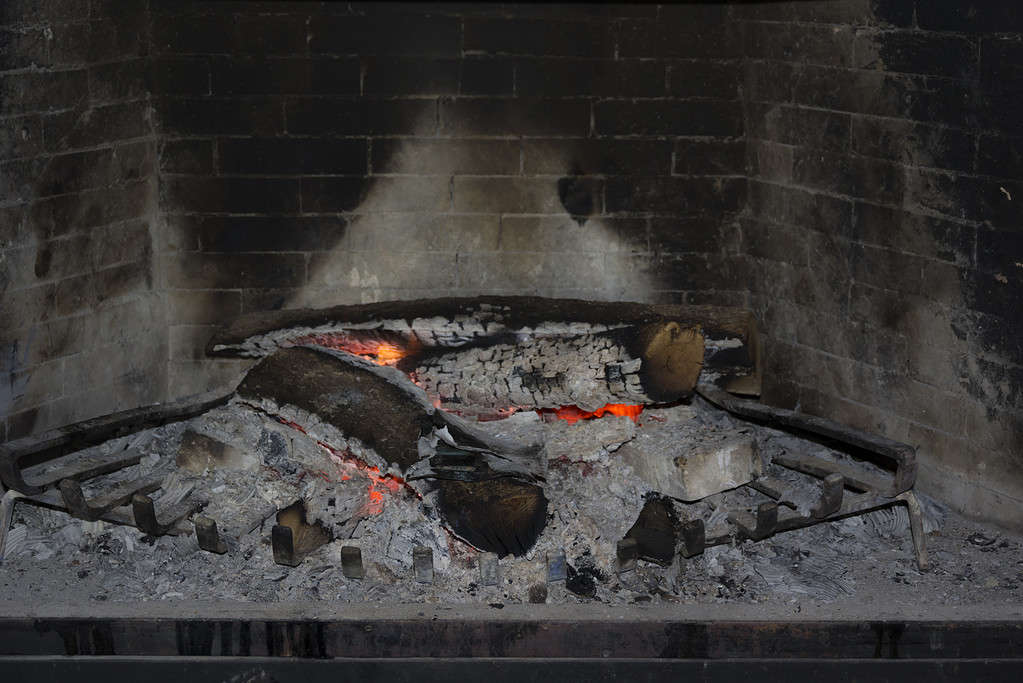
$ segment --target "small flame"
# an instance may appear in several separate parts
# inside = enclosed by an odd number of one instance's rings
[[[557,418],[573,424],[581,420],[600,418],[607,414],[623,417],[628,417],[636,423],[645,406],[641,405],[614,404],[608,404],[594,411],[584,411],[576,406],[561,406],[560,408],[537,411],[542,417],[545,413],[552,414]]]
[[[408,356],[418,352],[420,345],[415,335],[410,336],[403,344],[398,341],[378,338],[362,337],[344,332],[333,332],[331,333],[313,334],[291,340],[290,343],[296,345],[313,344],[345,352],[365,358],[379,365],[386,366],[392,366]]]

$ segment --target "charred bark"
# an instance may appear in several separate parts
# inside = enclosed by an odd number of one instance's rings
[[[372,358],[381,364],[396,364],[426,386],[431,395],[453,404],[483,403],[492,407],[553,407],[558,393],[561,404],[582,404],[611,403],[650,403],[676,401],[689,395],[702,368],[704,379],[741,393],[759,393],[759,348],[755,324],[749,311],[703,306],[694,307],[516,297],[481,297],[477,299],[439,299],[336,307],[319,311],[302,310],[256,313],[238,318],[214,336],[207,349],[209,354],[260,357],[280,347],[309,343],[323,345]],[[498,371],[508,387],[493,386],[493,378],[486,379],[485,396],[467,400],[450,389],[452,368],[459,367],[477,387],[481,376]],[[496,354],[507,367],[472,367],[473,363],[490,363]],[[523,376],[529,394],[510,400],[521,387],[514,375]],[[606,383],[587,397],[585,387],[593,381]],[[541,390],[536,397],[527,384],[534,379]],[[567,377],[562,366],[567,366],[576,374]]]

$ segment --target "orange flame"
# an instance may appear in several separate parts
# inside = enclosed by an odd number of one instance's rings
[[[420,346],[417,338],[413,334],[404,346],[397,342],[376,338],[361,338],[345,332],[333,332],[331,333],[313,334],[295,339],[290,342],[295,345],[314,344],[360,356],[380,365],[387,366],[395,365],[404,358],[418,351]]]
[[[554,409],[544,409],[538,412],[542,417],[544,413],[549,414],[553,413],[555,417],[574,424],[580,420],[599,418],[607,414],[629,418],[636,422],[644,407],[643,405],[613,404],[608,404],[595,411],[584,411],[576,406],[564,406]]]

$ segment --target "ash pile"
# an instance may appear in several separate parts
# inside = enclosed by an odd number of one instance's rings
[[[71,428],[0,452],[0,474],[4,480],[1,583],[26,593],[51,594],[56,585],[88,599],[333,600],[347,602],[600,602],[840,600],[866,585],[864,559],[887,554],[902,576],[935,578],[923,539],[941,526],[941,507],[914,495],[915,455],[909,447],[822,420],[736,398],[722,389],[755,375],[755,365],[729,352],[750,346],[752,340],[719,312],[699,311],[714,324],[697,325],[690,316],[615,311],[612,325],[603,310],[574,309],[555,301],[554,312],[572,311],[582,321],[538,324],[535,310],[524,316],[506,301],[467,312],[444,303],[445,315],[396,315],[390,309],[330,311],[330,319],[267,333],[249,321],[213,346],[263,357],[233,393],[217,399],[141,409]],[[638,404],[604,403],[627,398]]]

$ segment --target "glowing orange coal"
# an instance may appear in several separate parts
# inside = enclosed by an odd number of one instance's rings
[[[599,418],[607,414],[631,418],[634,421],[638,421],[638,417],[643,411],[643,405],[613,404],[608,404],[595,411],[585,411],[575,406],[564,406],[554,409],[546,409],[539,411],[542,417],[544,413],[551,414],[558,418],[574,424],[580,420]]]
[[[342,351],[365,358],[380,365],[389,366],[395,365],[402,359],[418,351],[420,345],[414,334],[407,341],[397,335],[380,336],[376,335],[364,337],[344,332],[330,332],[332,333],[312,334],[290,341],[294,345],[313,344]]]
[[[336,466],[336,474],[339,481],[348,481],[355,477],[365,477],[369,482],[367,501],[356,514],[374,515],[382,513],[385,492],[394,495],[398,494],[406,483],[403,478],[391,474],[383,475],[378,467],[370,465],[347,450],[339,450],[322,441],[317,440],[317,444],[329,454],[331,460]],[[276,416],[279,422],[307,434],[306,430],[295,422]],[[316,474],[328,482],[332,480],[328,473],[321,470]]]

